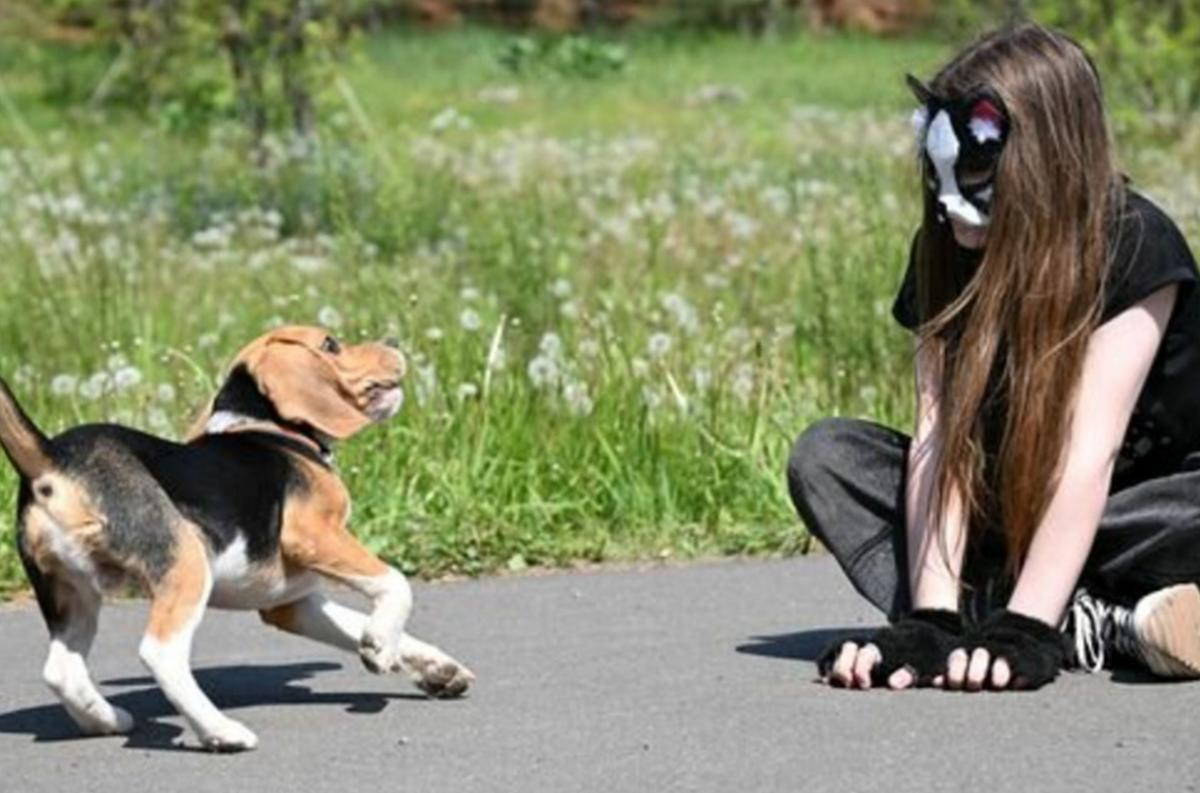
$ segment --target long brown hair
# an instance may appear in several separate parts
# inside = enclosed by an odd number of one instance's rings
[[[1122,186],[1106,121],[1098,74],[1084,50],[1067,36],[1029,23],[990,34],[970,45],[939,72],[930,85],[935,94],[950,98],[963,97],[984,86],[996,92],[1006,105],[1011,129],[996,167],[991,223],[977,272],[967,280],[956,256],[952,228],[936,219],[935,200],[927,192],[923,224],[916,250],[918,301],[926,321],[921,330],[921,342],[944,341],[939,416],[941,443],[931,516],[938,527],[948,511],[952,491],[957,490],[972,531],[997,522],[1004,532],[1009,572],[1017,572],[1056,487],[1088,339],[1101,314],[1107,258],[1106,233],[1111,212],[1123,203]],[[1001,436],[985,438],[986,418],[996,405],[1004,405]]]

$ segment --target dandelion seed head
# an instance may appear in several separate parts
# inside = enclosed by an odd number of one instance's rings
[[[114,387],[121,392],[135,387],[141,383],[143,378],[140,370],[133,366],[124,366],[113,373],[112,380]]]
[[[51,379],[51,390],[52,394],[59,397],[63,397],[73,395],[77,389],[78,379],[75,375],[69,374],[58,374]]]
[[[527,374],[533,386],[540,390],[552,388],[557,385],[559,378],[559,367],[556,359],[544,353],[536,356],[528,363]]]
[[[663,332],[656,332],[649,337],[647,344],[647,354],[653,359],[659,359],[665,356],[671,349],[673,345],[673,341],[670,335]]]
[[[318,312],[317,317],[319,324],[330,329],[338,329],[342,324],[342,317],[339,311],[332,306],[326,305],[321,308]]]
[[[460,314],[459,319],[459,323],[462,328],[469,332],[474,332],[479,330],[482,325],[482,320],[478,312],[470,308],[465,308]]]
[[[541,338],[539,342],[539,351],[542,355],[552,359],[561,359],[564,347],[561,337],[557,334],[553,332],[546,332]]]
[[[590,415],[594,408],[594,404],[590,396],[586,385],[577,381],[569,381],[563,387],[563,399],[570,413],[578,417],[584,417]]]

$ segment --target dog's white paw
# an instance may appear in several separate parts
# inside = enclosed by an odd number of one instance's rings
[[[402,667],[399,652],[394,643],[374,634],[369,631],[365,631],[360,641],[359,650],[360,658],[367,669],[374,674],[382,674],[399,671]]]
[[[98,709],[91,709],[85,714],[81,714],[77,719],[81,730],[88,735],[99,736],[128,734],[134,729],[135,723],[131,714],[123,709],[106,703],[102,703],[104,707]]]
[[[233,752],[257,749],[258,743],[258,737],[252,731],[242,724],[232,719],[224,718],[216,725],[206,730],[200,737],[204,748],[216,752]]]
[[[417,687],[433,698],[455,698],[464,694],[475,680],[475,675],[464,665],[441,652],[404,657],[404,665]]]
[[[119,707],[112,706],[113,717],[110,723],[109,734],[127,734],[133,731],[135,724],[133,716],[127,711]]]

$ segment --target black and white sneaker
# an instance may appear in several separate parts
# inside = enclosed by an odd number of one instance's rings
[[[1143,664],[1159,677],[1200,679],[1200,588],[1193,584],[1181,584],[1162,589],[1145,596],[1131,609],[1104,602],[1082,590],[1077,591],[1068,612],[1067,632],[1073,633],[1076,665],[1091,672],[1101,671],[1110,655],[1123,656]]]

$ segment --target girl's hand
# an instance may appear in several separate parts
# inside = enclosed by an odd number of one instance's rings
[[[963,642],[963,627],[961,618],[956,612],[936,609],[918,609],[891,626],[880,629],[869,635],[838,641],[829,647],[818,662],[818,668],[823,678],[832,685],[863,689],[885,685],[899,690],[914,685],[931,685],[935,679],[945,674],[947,656],[952,648]]]
[[[978,691],[986,686],[996,690],[1013,689],[1035,689],[1054,681],[1066,657],[1065,636],[1055,628],[1037,619],[1010,610],[1002,610],[992,615],[973,632],[966,643],[952,652],[948,660],[945,678],[941,683],[947,688],[955,690]]]
[[[943,679],[935,680],[934,685],[954,690],[979,691],[986,687],[995,690],[1004,690],[1012,684],[1012,688],[1020,688],[1013,681],[1011,669],[1006,659],[1002,657],[994,658],[985,647],[976,647],[971,651],[961,647],[954,650],[948,658],[946,674]]]

